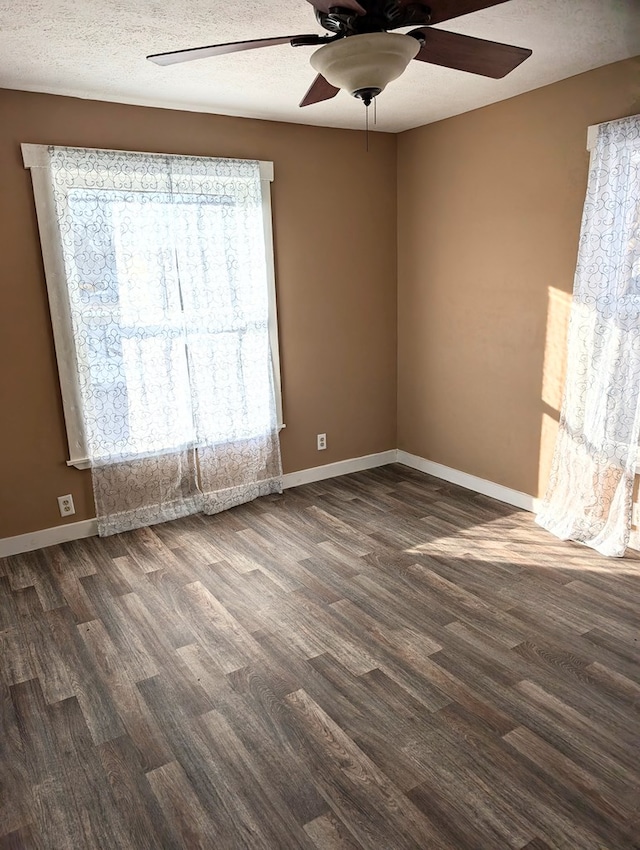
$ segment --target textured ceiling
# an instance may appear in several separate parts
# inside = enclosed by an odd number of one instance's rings
[[[311,5],[302,0],[61,0],[0,0],[0,87],[62,94],[80,97],[338,127],[363,128],[364,106],[344,92],[328,102],[300,109],[297,104],[315,76],[308,61],[312,48],[294,48],[286,45],[196,61],[190,64],[160,68],[145,60],[145,54],[221,42],[322,31],[316,22]],[[458,114],[612,62],[640,54],[640,0],[512,0],[501,5],[448,22],[441,28],[534,49],[532,57],[503,80],[493,80],[416,62],[378,98],[377,129],[396,132]]]

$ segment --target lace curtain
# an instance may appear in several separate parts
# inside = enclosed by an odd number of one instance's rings
[[[547,493],[537,518],[538,523],[559,537],[583,542],[606,555],[622,557],[628,544],[631,530],[632,490],[639,455],[640,417],[640,115],[600,126],[592,160],[582,224],[569,330],[567,375],[557,441]]]
[[[103,536],[198,512],[214,513],[268,493],[281,492],[281,469],[273,366],[270,347],[268,289],[261,180],[258,162],[63,148],[49,148],[50,169],[73,334],[86,449],[91,464],[99,532]]]

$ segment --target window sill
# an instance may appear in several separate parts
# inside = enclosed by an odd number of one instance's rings
[[[65,464],[69,467],[73,467],[82,470],[91,468],[91,460],[88,458],[74,458],[76,459],[67,460]],[[286,428],[286,424],[283,423],[278,425],[278,432]],[[640,473],[640,464],[638,470]]]
[[[74,467],[78,469],[87,469],[91,467],[91,463],[90,459],[86,458],[77,459],[65,461],[68,467]]]

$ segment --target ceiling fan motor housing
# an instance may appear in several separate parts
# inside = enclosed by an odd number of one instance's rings
[[[317,20],[323,28],[333,33],[343,36],[362,34],[370,32],[382,32],[406,26],[417,25],[427,25],[430,21],[430,9],[426,4],[418,2],[412,3],[402,3],[397,0],[361,0],[360,5],[366,9],[366,15],[358,14],[354,9],[341,7],[339,0],[326,11],[316,8],[315,12]]]

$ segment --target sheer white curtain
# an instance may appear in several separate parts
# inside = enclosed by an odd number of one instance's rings
[[[201,510],[212,513],[281,489],[281,470],[273,363],[270,349],[269,302],[261,180],[258,162],[63,148],[49,148],[50,169],[77,363],[85,442],[92,469],[99,533],[105,535],[168,520]]]
[[[632,495],[640,432],[640,115],[600,126],[591,166],[580,240],[569,332],[567,378],[549,486],[536,521],[560,538],[581,541],[606,555],[622,556],[628,544],[631,526]]]

